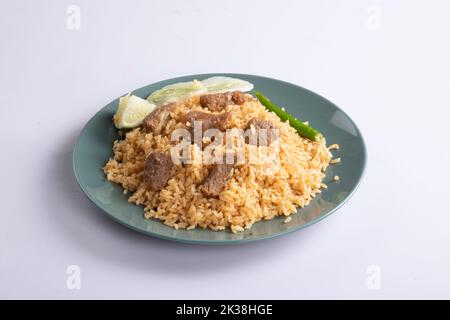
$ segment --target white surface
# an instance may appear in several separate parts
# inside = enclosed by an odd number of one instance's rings
[[[450,26],[448,1],[306,1],[302,4],[298,1],[3,1],[0,22],[1,153],[0,164],[2,219],[0,226],[0,298],[393,298],[450,298],[450,213],[448,207],[448,193],[450,153],[448,139],[450,74],[448,33]],[[365,179],[356,194],[344,207],[327,219],[302,231],[272,240],[236,246],[213,247],[184,245],[158,240],[135,233],[109,220],[83,196],[74,179],[72,171],[72,146],[84,123],[101,107],[119,95],[146,84],[181,75],[207,72],[237,72],[270,76],[299,84],[323,95],[344,109],[358,124],[367,142],[369,158]],[[69,290],[66,286],[66,267],[79,264],[81,271],[81,290]],[[73,3],[81,8],[81,30],[68,30],[66,9]],[[380,289],[372,290],[366,284],[371,264],[381,271]],[[375,14],[381,8],[381,29],[369,14]]]

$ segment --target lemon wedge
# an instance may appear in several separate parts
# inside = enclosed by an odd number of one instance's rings
[[[119,129],[134,128],[142,124],[143,119],[157,107],[148,101],[139,97],[129,94],[120,98],[119,103],[118,109],[113,118],[115,126]]]
[[[181,82],[169,85],[155,91],[146,98],[149,102],[159,106],[166,104],[170,102],[177,102],[183,99],[187,98],[204,93],[206,91],[203,87],[202,82],[197,80],[195,80],[188,82]]]

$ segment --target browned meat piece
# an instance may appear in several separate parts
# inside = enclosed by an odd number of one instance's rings
[[[219,196],[220,192],[222,192],[225,186],[226,182],[231,175],[234,165],[230,164],[216,164],[211,170],[208,176],[200,187],[200,190],[204,196],[210,198]]]
[[[247,129],[251,129],[251,125],[255,128],[256,132],[254,134],[256,137],[253,136],[253,133],[251,133],[252,140],[249,136],[247,142],[254,145],[254,141],[257,141],[257,144],[262,146],[269,145],[274,141],[278,139],[278,128],[271,122],[267,120],[258,119],[254,118],[249,121],[247,125]],[[260,129],[264,130],[260,135]]]
[[[176,104],[174,103],[170,103],[160,107],[156,109],[144,118],[143,123],[144,129],[145,127],[146,132],[153,132],[155,135],[160,134],[170,119],[170,113],[174,108]]]
[[[170,154],[156,151],[158,152],[154,152],[148,156],[145,162],[144,171],[144,181],[150,190],[155,191],[160,191],[166,184],[170,177],[171,170],[173,166],[173,163]]]
[[[200,97],[200,102],[201,106],[210,110],[214,112],[223,110],[227,105],[236,104],[240,105],[244,103],[250,99],[243,93],[239,91],[233,91],[235,92],[230,92],[204,95]]]
[[[252,99],[244,93],[240,91],[235,91],[233,92],[232,93],[232,99],[235,104],[240,105],[241,105],[250,100]]]
[[[228,105],[233,103],[232,101],[232,97],[230,93],[219,93],[217,94],[210,94],[204,95],[200,97],[200,105],[205,108],[207,108],[212,111],[219,111],[226,107]]]
[[[223,131],[229,128],[229,124],[231,116],[230,112],[226,112],[221,114],[211,114],[199,111],[192,111],[187,113],[184,118],[185,122],[189,122],[190,127],[193,128],[194,124],[194,121],[202,121],[202,128],[203,132],[209,129],[214,128],[219,129],[217,130]]]

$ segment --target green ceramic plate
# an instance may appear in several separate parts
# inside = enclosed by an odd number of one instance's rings
[[[342,110],[326,99],[304,88],[282,81],[259,76],[239,74],[198,74],[158,82],[133,91],[133,94],[145,98],[153,91],[171,83],[207,78],[216,75],[230,76],[247,80],[254,84],[256,90],[263,92],[277,104],[285,107],[288,112],[302,120],[308,120],[326,136],[328,144],[338,143],[341,149],[333,152],[343,160],[341,164],[331,166],[327,169],[325,181],[329,186],[307,206],[292,216],[291,222],[284,224],[282,218],[259,222],[253,225],[251,229],[234,235],[229,231],[216,232],[202,229],[186,230],[176,230],[156,220],[147,220],[143,218],[143,208],[128,202],[120,187],[106,180],[102,168],[112,154],[112,144],[119,137],[112,121],[112,117],[118,105],[118,99],[114,100],[99,111],[84,127],[74,148],[73,161],[75,174],[82,190],[91,201],[115,221],[142,233],[160,238],[191,243],[218,244],[239,243],[270,238],[304,228],[326,217],[343,205],[356,189],[362,177],[366,161],[365,146],[360,131],[354,123]],[[341,177],[340,182],[330,182],[334,174]]]

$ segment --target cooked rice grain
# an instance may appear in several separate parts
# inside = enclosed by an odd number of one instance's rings
[[[330,164],[337,164],[341,162],[341,158],[334,158],[336,159],[332,159],[330,162]]]

